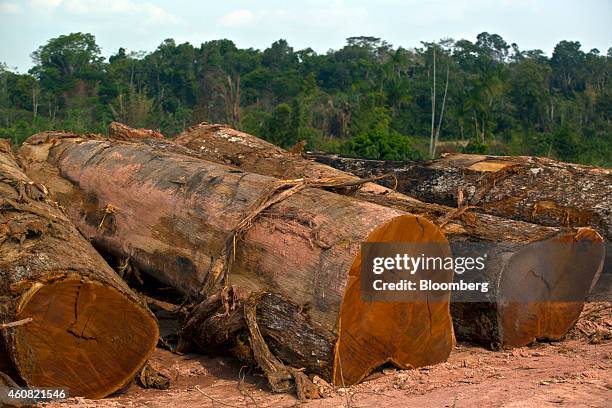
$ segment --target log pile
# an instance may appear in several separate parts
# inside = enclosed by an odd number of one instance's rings
[[[0,324],[1,371],[9,371],[28,384],[71,387],[71,394],[99,398],[122,387],[141,370],[158,340],[158,326],[149,311],[95,250],[116,264],[122,277],[126,271],[172,288],[173,303],[186,305],[187,315],[180,328],[179,350],[211,353],[228,349],[261,368],[274,392],[296,391],[300,399],[319,397],[310,379],[315,374],[337,385],[357,384],[386,362],[405,369],[445,362],[458,338],[500,348],[523,346],[538,340],[561,340],[578,319],[586,298],[601,274],[605,255],[602,235],[610,237],[610,171],[538,159],[456,155],[425,163],[392,163],[313,155],[314,161],[223,125],[199,124],[169,142],[159,132],[111,123],[108,137],[47,131],[28,138],[18,153],[19,167],[7,145],[0,145]],[[362,292],[361,243],[399,242],[424,244],[410,256],[465,257],[486,246],[488,258],[484,268],[469,279],[491,283],[490,293],[476,301],[465,301],[459,292],[442,291],[427,299],[408,291],[401,301],[368,301]],[[452,271],[422,270],[421,277],[443,285],[457,280]],[[44,331],[59,339],[55,345],[44,341]],[[570,178],[583,186],[565,186],[563,180]]]
[[[478,211],[502,217],[556,227],[576,227],[589,226],[595,228],[607,240],[612,239],[612,170],[575,164],[559,162],[551,159],[534,157],[514,157],[459,154],[446,154],[441,159],[424,162],[389,162],[348,158],[335,155],[308,153],[307,157],[362,177],[392,173],[397,181],[397,191],[419,199],[453,207],[477,206]]]
[[[69,388],[72,395],[100,398],[115,392],[128,384],[145,363],[157,345],[158,327],[154,317],[136,296],[83,237],[56,203],[51,200],[44,185],[31,181],[17,164],[8,144],[0,140],[0,338],[3,344],[2,365],[9,366],[28,386]]]
[[[459,339],[479,342],[490,346],[515,347],[526,345],[537,339],[560,340],[576,321],[582,309],[582,302],[561,303],[550,301],[562,298],[561,293],[571,288],[581,288],[577,291],[585,297],[601,273],[603,254],[602,238],[590,228],[552,228],[479,213],[468,208],[457,210],[446,206],[422,202],[373,183],[366,183],[350,193],[361,199],[423,216],[441,227],[449,240],[454,253],[459,256],[469,242],[504,243],[503,249],[490,255],[484,274],[485,281],[498,283],[496,290],[491,293],[491,303],[459,302],[453,305],[453,316],[456,334]],[[175,142],[191,149],[207,160],[234,165],[241,169],[279,178],[339,177],[351,180],[358,177],[319,163],[305,159],[248,134],[220,125],[199,124],[176,137]],[[515,265],[522,265],[534,257],[533,249],[537,242],[540,248],[545,247],[547,254],[533,275],[532,268],[515,270]],[[586,252],[574,247],[571,256],[566,256],[567,246],[552,244],[552,242],[586,241],[596,243]],[[533,299],[537,298],[543,300],[528,307],[515,302],[508,304],[507,299],[518,299],[518,291],[530,291]],[[377,171],[376,176],[384,175]]]
[[[612,239],[612,170],[557,161],[546,158],[493,156],[460,154],[445,154],[441,159],[424,162],[387,162],[375,160],[356,159],[321,153],[307,153],[307,157],[362,177],[384,174],[392,174],[397,191],[428,201],[454,207],[473,207],[475,211],[506,218],[555,227],[592,227],[609,243]],[[605,272],[591,298],[602,299],[609,297],[612,290],[612,249],[609,245],[605,257]],[[388,185],[388,181],[380,180]]]
[[[285,363],[293,366],[307,364],[316,373],[337,384],[352,384],[360,381],[374,369],[388,361],[402,368],[423,366],[445,361],[454,343],[448,292],[428,302],[363,302],[360,296],[360,243],[369,241],[416,242],[431,243],[432,255],[450,255],[449,245],[437,226],[422,217],[318,189],[312,186],[345,186],[347,181],[326,179],[283,181],[206,161],[169,142],[151,139],[133,142],[41,134],[31,137],[21,148],[20,155],[30,177],[39,182],[44,182],[79,228],[96,246],[129,262],[134,267],[196,300],[206,299],[233,286],[264,299],[263,306],[251,306],[262,318],[258,320],[263,334],[276,330],[276,349],[284,348]],[[292,328],[298,336],[275,328],[286,323],[275,310],[301,310],[303,324]],[[452,272],[430,276],[435,282],[452,282]],[[210,321],[202,317],[201,307],[197,317],[204,322],[201,330],[210,330]],[[322,355],[313,355],[314,346],[309,339],[318,340]],[[210,317],[218,321],[216,309]]]

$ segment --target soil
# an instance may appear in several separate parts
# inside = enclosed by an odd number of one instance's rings
[[[302,402],[290,394],[274,394],[268,391],[265,378],[255,370],[243,365],[236,359],[228,356],[178,355],[158,348],[151,361],[152,366],[170,378],[171,384],[168,390],[143,389],[134,384],[122,393],[98,401],[76,398],[45,405],[49,407],[62,408],[67,406],[90,407],[289,407],[297,406],[312,407],[445,407],[454,408],[480,406],[487,407],[612,407],[612,302],[595,302],[586,305],[579,322],[563,342],[537,343],[531,346],[505,351],[492,351],[473,345],[459,343],[447,363],[411,370],[397,370],[391,367],[384,367],[359,385],[346,388],[334,388],[320,379],[314,380],[326,398]]]

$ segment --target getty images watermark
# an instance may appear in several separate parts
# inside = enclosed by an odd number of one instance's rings
[[[432,270],[453,272],[460,275],[468,271],[484,271],[487,254],[479,257],[455,257],[428,256],[421,254],[417,256],[396,253],[394,257],[377,256],[372,259],[372,274],[381,275],[387,271],[393,271],[404,272],[413,276],[418,272]],[[417,281],[410,279],[403,279],[393,282],[387,282],[382,279],[375,279],[372,286],[375,291],[394,290],[440,290],[462,290],[479,291],[484,293],[488,292],[489,282],[466,282],[462,279],[456,282],[437,282],[431,279],[421,279]]]
[[[600,281],[602,287],[600,291],[604,297],[610,298],[610,284],[612,278],[609,266],[610,262],[604,263],[605,249],[603,244],[581,243],[540,242],[527,245],[515,243],[476,243],[467,241],[451,243],[450,249],[437,244],[409,243],[363,243],[361,249],[361,283],[362,295],[365,301],[444,301],[450,293],[452,302],[484,302],[499,301],[500,297],[508,301],[582,301],[596,289],[596,283]]]

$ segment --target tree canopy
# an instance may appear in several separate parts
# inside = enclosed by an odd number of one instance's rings
[[[226,123],[286,147],[305,140],[308,148],[373,158],[398,160],[430,157],[429,140],[437,140],[435,153],[441,153],[455,141],[469,141],[464,151],[547,156],[569,161],[606,166],[612,165],[612,86],[611,82],[612,48],[603,53],[596,49],[586,52],[578,41],[559,41],[550,59],[540,50],[521,50],[517,44],[509,43],[498,34],[483,32],[474,41],[445,39],[412,49],[394,47],[380,38],[363,36],[348,38],[345,46],[320,55],[309,48],[297,51],[281,38],[265,50],[241,49],[228,39],[210,41],[197,46],[166,39],[152,52],[128,52],[124,47],[105,60],[92,34],[74,33],[51,39],[32,53],[34,67],[27,73],[16,73],[0,63],[0,137],[12,138],[17,144],[36,131],[54,129],[105,133],[110,120],[118,120],[133,126],[157,128],[171,137],[194,123],[205,121]]]

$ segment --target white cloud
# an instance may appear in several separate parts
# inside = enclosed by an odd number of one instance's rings
[[[146,13],[147,17],[146,23],[150,25],[162,25],[166,24],[168,25],[181,23],[182,19],[181,18],[170,13],[158,6],[147,3],[143,5],[143,11]]]
[[[260,27],[267,29],[275,27],[306,28],[323,28],[327,29],[348,26],[358,26],[366,20],[368,13],[364,7],[351,7],[345,6],[343,0],[336,0],[331,2],[326,1],[324,5],[317,1],[315,6],[304,9],[299,7],[295,8],[268,10],[264,9],[255,11],[244,9],[234,10],[222,16],[219,21],[221,26],[234,28],[241,27]]]
[[[85,15],[93,17],[123,16],[138,17],[141,22],[146,25],[170,25],[180,23],[181,19],[158,6],[147,1],[135,0],[30,0],[30,6],[35,9],[40,8],[55,8],[61,6],[69,13],[79,15]]]
[[[62,3],[63,0],[30,0],[29,3],[31,8],[54,8],[58,6]]]
[[[228,27],[241,27],[246,25],[250,25],[256,19],[253,11],[241,9],[243,10],[236,10],[228,13],[221,17],[220,21],[221,25]]]
[[[328,7],[315,8],[308,10],[303,14],[298,14],[294,15],[295,23],[306,24],[317,27],[330,29],[332,27],[344,28],[351,27],[361,27],[365,29],[364,25],[368,22],[368,13],[366,8],[362,7],[345,7],[342,1],[338,0],[332,6]]]
[[[0,3],[0,14],[19,14],[23,13],[21,8],[18,4],[12,3]]]
[[[67,11],[76,14],[101,13],[106,14],[131,14],[137,12],[141,7],[141,5],[131,0],[109,0],[105,1],[87,0],[65,0],[65,6]]]

